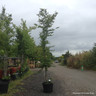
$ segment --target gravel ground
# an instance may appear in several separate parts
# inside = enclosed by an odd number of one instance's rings
[[[61,83],[62,87],[63,88],[65,92],[65,96],[96,96],[96,71],[88,71],[86,70],[82,71],[80,70],[67,68],[66,66],[61,66],[55,63],[55,67],[53,67],[49,68],[49,71],[53,73],[52,74],[56,75],[56,79],[57,77],[60,81],[59,82]]]
[[[61,66],[57,63],[54,63],[52,67],[50,68],[49,69],[48,73],[48,77],[51,77],[54,85],[53,90],[53,92],[49,94],[47,93],[43,93],[42,83],[44,79],[44,72],[40,72],[29,77],[23,81],[24,85],[21,85],[23,86],[21,87],[25,89],[21,89],[19,90],[21,91],[13,95],[16,96],[96,96],[96,72],[92,71],[83,71],[74,69],[70,69],[65,66]],[[37,69],[33,70],[31,71],[37,71]],[[18,87],[19,89],[19,86]]]
[[[18,89],[19,87],[20,89],[20,92],[18,92],[15,94],[13,95],[16,96],[65,96],[64,93],[65,93],[63,88],[62,87],[58,78],[56,78],[56,77],[53,73],[49,72],[48,73],[48,77],[52,76],[52,81],[54,85],[53,86],[53,92],[51,93],[44,93],[43,90],[42,83],[44,80],[44,72],[42,71],[37,73],[36,73],[33,75],[27,78],[22,82],[25,84],[18,86],[17,87]],[[37,69],[33,70],[35,69],[31,70],[36,72],[39,70]],[[22,87],[23,88],[20,88],[21,87],[20,86]]]

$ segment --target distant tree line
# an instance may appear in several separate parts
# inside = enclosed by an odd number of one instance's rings
[[[91,50],[87,51],[83,51],[83,52],[73,55],[69,53],[69,51],[64,54],[60,57],[61,61],[62,66],[63,65],[66,65],[71,68],[81,69],[82,64],[84,68],[84,69],[88,69],[89,71],[89,69],[94,70],[96,70],[96,44],[94,44],[94,46]]]

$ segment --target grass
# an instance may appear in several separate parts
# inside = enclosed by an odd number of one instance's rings
[[[33,74],[33,72],[29,70],[29,71],[22,76],[22,78],[18,78],[18,79],[10,82],[9,84],[8,93],[6,94],[1,94],[0,96],[11,96],[15,93],[19,91],[19,89],[16,89],[16,86],[21,85],[23,85],[22,81],[28,77]],[[22,89],[23,91],[23,88],[19,88]]]

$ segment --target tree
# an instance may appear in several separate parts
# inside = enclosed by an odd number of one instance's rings
[[[22,57],[22,64],[23,62],[23,58],[28,58],[26,57],[30,58],[33,58],[34,56],[34,52],[35,48],[33,47],[35,47],[35,43],[33,38],[30,36],[29,32],[33,29],[35,29],[35,27],[30,27],[28,28],[26,24],[26,20],[25,22],[22,18],[21,23],[21,25],[17,27],[18,26],[15,26],[16,30],[17,35],[16,33],[17,50],[18,56]]]
[[[2,12],[0,14],[0,51],[3,51],[5,53],[3,54],[9,56],[10,54],[10,48],[14,41],[13,38],[14,40],[13,36],[14,37],[13,25],[12,20],[12,15],[11,14],[7,14],[5,11],[7,10],[3,7],[2,8]]]
[[[63,53],[63,64],[66,65],[67,65],[67,60],[71,55],[68,50],[64,55]]]
[[[4,60],[8,57],[6,56],[10,56],[11,46],[13,45],[14,39],[13,22],[12,24],[12,15],[11,14],[7,14],[6,11],[6,10],[3,6],[2,8],[2,12],[0,14],[0,55],[2,59],[3,57],[2,61],[3,59],[3,62],[0,62],[2,65],[0,65],[1,66],[4,68],[4,76],[8,75],[7,74],[7,68],[8,64],[6,60]]]
[[[92,57],[91,55],[92,60],[91,58],[92,64],[91,65],[94,71],[95,69],[96,71],[96,43],[94,43],[94,48],[93,46],[91,53],[92,51]]]
[[[42,33],[41,31],[39,37],[40,35],[40,45],[42,49],[42,55],[41,59],[42,67],[45,68],[45,81],[47,78],[47,69],[50,64],[50,59],[51,61],[50,57],[49,53],[50,55],[50,47],[46,46],[49,44],[48,37],[53,35],[53,33],[56,28],[52,28],[56,15],[57,17],[57,12],[56,12],[53,14],[49,14],[46,9],[40,9],[39,14],[37,14],[38,16],[38,20],[39,24],[35,24],[37,27],[42,29]]]

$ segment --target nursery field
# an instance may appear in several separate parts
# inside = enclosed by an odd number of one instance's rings
[[[49,69],[48,73],[48,77],[51,77],[52,81],[54,85],[53,90],[53,92],[48,94],[43,92],[42,83],[44,79],[44,72],[42,72],[42,71],[35,74],[23,81],[23,84],[25,85],[20,86],[24,89],[20,89],[20,91],[13,95],[16,96],[96,96],[96,72],[94,71],[85,71],[85,70],[83,71],[74,69],[70,69],[65,66],[60,66],[59,63],[53,63],[55,64],[51,67]],[[36,68],[35,71],[37,70]]]
[[[96,96],[96,71],[85,71],[87,70],[82,71],[80,70],[67,68],[66,66],[62,66],[58,63],[54,63],[52,67],[49,68],[48,73],[48,77],[51,78],[54,85],[53,86],[53,92],[51,93],[44,93],[43,90],[42,83],[44,80],[44,72],[39,70],[41,69],[39,68],[31,69],[32,72],[36,74],[33,74],[26,78],[21,82],[20,80],[20,82],[18,81],[15,85],[14,87],[12,83],[13,89],[8,88],[11,93],[11,90],[16,89],[14,92],[14,94],[12,94],[8,92],[8,94],[2,95],[4,94],[0,95],[1,96]],[[21,83],[21,84],[18,83],[22,82]],[[17,83],[17,87],[16,85]],[[17,90],[19,91],[16,91]]]

